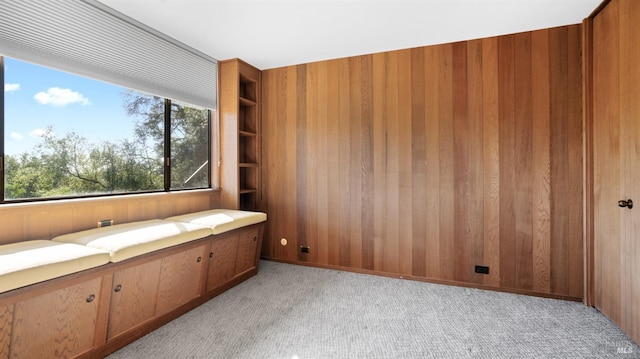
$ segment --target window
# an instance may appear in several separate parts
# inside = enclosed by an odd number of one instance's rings
[[[4,57],[3,125],[4,171],[4,200],[9,201],[189,189],[210,187],[210,110],[171,100]]]

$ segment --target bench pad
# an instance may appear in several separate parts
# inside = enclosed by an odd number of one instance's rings
[[[69,243],[60,243],[47,240],[33,240],[10,244],[0,245],[0,293],[25,286],[89,269],[109,263],[109,253],[96,249]]]
[[[77,232],[56,237],[52,241],[75,243],[109,252],[111,256],[111,262],[119,262],[137,256],[158,250],[210,236],[211,232],[209,228],[193,224],[154,219],[146,221],[135,222]]]
[[[202,225],[211,228],[213,234],[219,234],[239,228],[259,223],[266,221],[267,217],[266,213],[258,212],[236,210],[224,209],[215,209],[198,212],[166,218],[166,220]]]

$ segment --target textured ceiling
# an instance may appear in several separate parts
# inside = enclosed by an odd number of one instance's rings
[[[291,0],[285,1],[263,0],[98,0],[103,3],[159,31],[219,60],[238,57],[261,69],[265,69],[336,58],[493,36],[579,23],[597,7],[602,0],[322,0]]]

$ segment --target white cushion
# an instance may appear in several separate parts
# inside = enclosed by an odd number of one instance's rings
[[[211,232],[209,228],[199,225],[154,219],[146,221],[135,222],[100,228],[92,229],[60,236],[53,239],[53,241],[75,243],[106,251],[111,254],[111,262],[118,262],[147,253],[209,236]]]
[[[215,209],[166,218],[166,220],[202,225],[211,228],[213,234],[219,234],[239,228],[266,221],[267,217],[266,213],[258,212],[236,210],[224,209]]]
[[[69,243],[60,243],[47,240],[34,240],[10,244],[0,245],[0,293],[14,289],[96,267],[109,263],[110,253],[96,249]]]

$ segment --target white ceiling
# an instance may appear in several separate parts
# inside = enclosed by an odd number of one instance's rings
[[[597,7],[602,0],[278,0],[98,0],[103,3],[167,35],[219,60],[238,57],[261,69],[265,69],[329,59],[507,34],[579,23]]]

